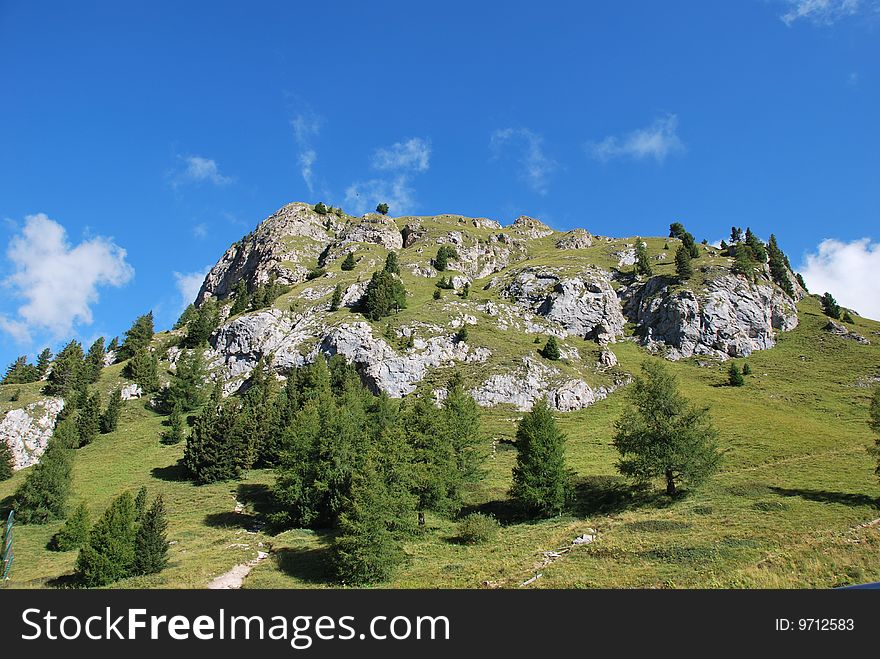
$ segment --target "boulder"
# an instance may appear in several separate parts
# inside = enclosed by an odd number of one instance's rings
[[[862,335],[850,330],[842,324],[830,318],[828,322],[823,328],[824,330],[829,332],[834,335],[847,339],[852,340],[864,345],[870,345],[870,341]]]

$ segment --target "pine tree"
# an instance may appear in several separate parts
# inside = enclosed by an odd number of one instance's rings
[[[372,320],[378,320],[406,307],[406,290],[399,278],[385,271],[375,271],[367,286],[362,300],[362,304],[365,315]]]
[[[100,423],[100,432],[105,434],[113,432],[117,429],[119,416],[121,411],[122,402],[121,391],[118,387],[110,395],[107,406],[101,416]]]
[[[31,468],[25,480],[15,493],[13,505],[17,521],[26,524],[44,524],[53,519],[64,518],[65,508],[70,489],[73,458],[73,453],[65,441],[58,436],[65,431],[57,428],[38,464]],[[66,420],[58,424],[69,430],[71,421]]]
[[[47,347],[40,352],[37,359],[36,367],[39,379],[43,378],[46,374],[52,361],[52,351]]]
[[[26,356],[21,356],[7,368],[5,376],[0,384],[24,384],[37,381],[40,376],[37,367],[28,363]]]
[[[340,307],[343,293],[341,284],[337,284],[334,289],[332,295],[329,309],[332,311],[337,311]]]
[[[617,467],[622,474],[642,482],[661,477],[665,479],[667,495],[674,496],[679,482],[683,481],[692,487],[698,485],[718,469],[720,458],[716,442],[717,432],[711,422],[707,409],[694,407],[680,393],[674,376],[660,362],[648,361],[642,365],[642,376],[637,376],[629,392],[630,406],[615,423],[617,431],[613,442],[621,457]]]
[[[850,324],[854,324],[855,322],[852,316],[849,311],[844,309],[842,313],[841,320],[846,323]]]
[[[379,203],[376,208],[376,212],[386,216],[389,211],[389,207],[387,203]]]
[[[468,339],[469,333],[467,325],[463,324],[456,332],[453,338],[456,343],[466,343]]]
[[[138,524],[141,522],[146,511],[148,492],[146,486],[142,486],[139,490],[134,500],[135,520]]]
[[[639,239],[637,239],[637,244],[635,252],[636,257],[635,270],[637,274],[650,277],[653,273],[652,267],[648,255],[646,244]]]
[[[751,249],[753,257],[758,264],[762,264],[766,262],[767,258],[767,253],[763,243],[747,226],[745,242],[747,246]]]
[[[448,266],[448,261],[449,259],[447,250],[445,244],[439,248],[436,256],[434,260],[434,265],[435,269],[439,272],[445,271]]]
[[[134,382],[139,385],[144,392],[152,392],[158,390],[159,386],[158,369],[158,361],[155,353],[146,348],[139,348],[130,360],[123,371],[123,375]]]
[[[135,506],[130,494],[126,492],[117,497],[91,529],[88,542],[81,550],[76,562],[76,573],[82,584],[88,587],[96,587],[110,584],[131,574],[135,558],[135,542],[137,530]]]
[[[756,264],[751,247],[746,244],[738,244],[735,250],[735,261],[731,269],[734,274],[742,275],[751,281],[754,280]]]
[[[339,581],[346,584],[363,585],[385,581],[390,577],[394,569],[404,558],[402,547],[388,527],[389,496],[386,488],[375,468],[371,466],[362,472],[354,475],[350,493],[346,497],[344,510],[340,516],[339,525],[340,533],[335,537],[333,547],[334,559],[333,564]]]
[[[68,519],[59,531],[54,535],[50,541],[50,549],[64,552],[82,548],[87,543],[90,529],[90,517],[88,508],[83,501]]]
[[[548,337],[548,338],[544,347],[541,351],[541,354],[544,358],[555,361],[560,359],[561,353],[558,339],[552,335]]]
[[[90,443],[96,438],[100,431],[101,427],[101,399],[99,391],[94,391],[87,395],[78,410],[76,419],[77,431],[79,435],[79,446],[84,446]]]
[[[84,357],[81,345],[75,340],[67,344],[56,357],[53,363],[51,372],[48,377],[44,392],[49,395],[61,396],[67,398],[69,394],[77,390],[81,385],[83,379],[84,363]]]
[[[839,319],[842,311],[841,308],[833,296],[828,291],[820,298],[824,314],[835,319]]]
[[[675,260],[676,272],[679,279],[684,280],[690,279],[693,275],[693,267],[691,261],[691,256],[689,250],[682,244],[676,249]]]
[[[532,408],[518,423],[516,437],[517,460],[513,472],[513,484],[510,495],[533,514],[549,516],[559,514],[563,511],[572,494],[572,478],[565,466],[565,435],[560,432],[547,402],[542,398],[537,401]]]
[[[438,300],[442,299],[442,294],[439,288],[435,288],[434,292],[433,292],[432,296],[434,300]]]
[[[233,400],[220,405],[212,404],[205,407],[196,419],[193,429],[187,440],[183,458],[183,462],[194,480],[200,484],[239,479],[241,475],[239,451],[239,438],[235,430],[238,407]]]
[[[736,363],[731,363],[728,372],[728,377],[729,385],[737,387],[744,385],[744,380],[743,375]]]
[[[384,267],[384,271],[393,275],[400,275],[400,267],[398,257],[396,252],[390,251],[387,256]]]
[[[166,410],[172,409],[175,405],[179,405],[184,412],[193,410],[201,406],[205,399],[204,383],[206,378],[206,373],[202,351],[199,347],[188,351],[178,360],[176,370],[172,376],[168,387],[163,393],[163,403]]]
[[[408,407],[404,412],[403,421],[407,439],[413,455],[412,475],[414,484],[413,491],[418,500],[417,505],[420,526],[424,524],[424,511],[431,510],[445,514],[455,513],[461,506],[458,472],[457,468],[458,460],[452,438],[445,430],[444,415],[436,407],[431,394],[423,389],[414,397],[406,399]]]
[[[771,277],[776,284],[786,293],[790,296],[794,296],[794,289],[788,274],[787,259],[781,250],[778,246],[775,235],[771,234],[767,247],[769,259],[769,265]]]
[[[869,410],[869,426],[873,432],[878,436],[875,439],[875,445],[871,450],[871,452],[877,460],[877,466],[874,473],[880,478],[880,385],[874,391]]]
[[[233,295],[234,297],[234,302],[230,311],[230,316],[234,316],[247,311],[251,304],[251,298],[246,285],[244,278],[240,278],[235,287]]]
[[[678,222],[674,222],[670,224],[670,228],[669,237],[672,238],[681,239],[687,233],[682,223]]]
[[[87,383],[92,384],[97,382],[99,378],[104,365],[105,346],[104,337],[100,337],[91,345],[85,359],[84,376]]]
[[[109,344],[107,348],[108,352],[114,352],[118,351],[119,347],[119,341],[118,337],[114,337]]]
[[[179,403],[173,406],[168,422],[169,426],[168,430],[163,433],[161,439],[162,443],[170,445],[177,444],[186,439],[185,430],[184,419],[181,407]]]
[[[195,316],[188,326],[187,335],[186,339],[184,343],[187,348],[198,348],[206,345],[212,333],[219,323],[219,310],[217,302],[214,298],[207,298],[197,310]]]
[[[146,350],[153,338],[154,332],[153,312],[151,311],[137,318],[126,333],[122,344],[118,351],[120,360],[131,359],[139,350]]]
[[[743,238],[743,234],[742,229],[735,226],[731,228],[731,243],[735,244],[741,242]]]
[[[136,533],[134,559],[132,570],[132,574],[145,575],[154,574],[163,570],[167,564],[169,544],[166,535],[167,523],[162,496],[158,495],[151,506],[144,514]]]
[[[747,362],[743,364],[742,370],[742,374],[745,376],[751,375],[752,371],[750,366]]]
[[[189,303],[173,325],[173,330],[184,329],[192,321],[196,314],[196,308],[194,304]]]
[[[447,388],[447,394],[443,402],[443,432],[452,446],[455,458],[457,477],[461,484],[473,484],[478,482],[482,476],[482,466],[486,457],[481,434],[481,417],[478,405],[472,396],[464,389],[463,381],[456,372]]]
[[[356,261],[353,252],[348,252],[345,258],[341,264],[341,270],[345,271],[349,271],[353,270],[356,266]]]
[[[14,456],[10,448],[7,444],[5,440],[0,439],[0,481],[8,480],[14,474]]]

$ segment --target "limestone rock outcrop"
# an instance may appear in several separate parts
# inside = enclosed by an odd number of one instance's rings
[[[56,420],[65,405],[63,399],[53,397],[31,403],[23,408],[9,410],[0,423],[0,442],[4,442],[11,450],[13,457],[13,469],[18,470],[35,464],[46,449],[55,427]]]

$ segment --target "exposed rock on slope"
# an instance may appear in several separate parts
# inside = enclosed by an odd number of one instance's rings
[[[593,245],[593,238],[590,233],[583,229],[572,229],[556,242],[556,248],[565,250],[572,249],[584,249]]]
[[[766,349],[775,345],[774,331],[789,331],[798,325],[795,301],[770,284],[756,284],[734,275],[723,275],[707,282],[704,290],[698,292],[677,288],[665,277],[653,277],[644,284],[631,287],[623,293],[626,316],[638,325],[643,344],[653,349],[664,351],[665,356],[671,359],[685,358],[696,354],[713,355],[722,359],[748,356],[755,350]]]
[[[48,398],[30,404],[23,408],[10,410],[0,423],[0,442],[5,442],[12,451],[15,470],[20,469],[36,463],[46,448],[55,426],[56,420],[64,405],[63,398]]]
[[[823,329],[837,336],[858,342],[859,343],[865,345],[870,345],[870,341],[863,336],[855,332],[850,330],[840,323],[830,319]]]

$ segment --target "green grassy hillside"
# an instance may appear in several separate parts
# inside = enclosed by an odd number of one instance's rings
[[[538,572],[543,575],[529,587],[824,587],[880,579],[880,532],[879,485],[867,447],[874,442],[866,423],[870,389],[859,384],[880,374],[879,323],[857,319],[855,329],[875,343],[867,347],[822,331],[826,319],[813,297],[800,302],[800,327],[779,337],[778,346],[748,358],[753,373],[742,388],[726,387],[725,365],[699,366],[694,359],[668,364],[691,400],[711,407],[724,455],[723,469],[700,490],[670,502],[657,491],[634,492],[615,472],[616,454],[611,445],[614,422],[626,405],[620,392],[586,409],[557,416],[568,437],[567,458],[578,477],[578,501],[567,516],[537,522],[517,519],[507,497],[515,453],[510,442],[519,413],[499,408],[484,411],[485,440],[493,445],[484,482],[468,496],[468,508],[495,514],[504,526],[498,536],[486,545],[466,546],[454,542],[454,522],[429,516],[426,531],[407,544],[408,560],[386,587],[515,587]],[[116,587],[203,587],[214,577],[271,546],[271,558],[257,565],[244,587],[329,587],[327,534],[293,529],[273,536],[261,528],[272,472],[253,471],[242,481],[197,487],[184,479],[177,465],[184,446],[164,446],[158,441],[164,419],[137,400],[126,402],[118,430],[77,451],[71,508],[86,500],[95,519],[118,493],[147,485],[151,495],[163,494],[169,515],[170,566],[160,574],[117,582]],[[61,523],[16,527],[14,563],[9,588],[65,586],[77,554],[49,552],[45,545]],[[622,368],[634,373],[643,359],[654,359],[629,340],[614,346]],[[564,547],[589,528],[598,529],[598,541],[580,546],[542,567],[542,552]],[[26,475],[20,472],[0,485],[0,508],[8,507],[9,497]],[[119,381],[119,365],[104,370],[99,387],[106,395]],[[37,398],[37,384],[21,386],[21,402]],[[18,385],[0,387],[3,406]]]

